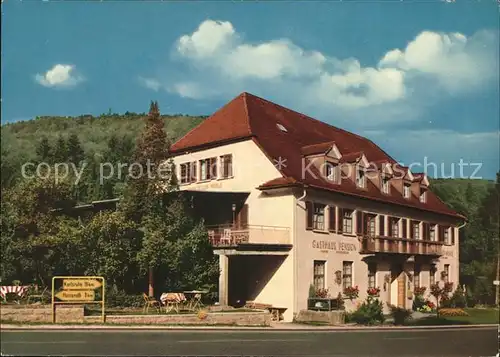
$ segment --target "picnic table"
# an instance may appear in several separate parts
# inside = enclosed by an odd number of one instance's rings
[[[15,285],[13,286],[0,286],[0,295],[5,301],[6,299],[6,295],[10,293],[17,295],[20,298],[24,297],[30,287],[31,286],[27,286]]]
[[[160,299],[161,303],[165,306],[165,309],[167,313],[174,310],[178,313],[180,310],[185,309],[189,311],[194,311],[202,306],[202,295],[208,292],[205,291],[197,290],[192,290],[190,291],[184,291],[181,293],[169,292],[161,294]]]

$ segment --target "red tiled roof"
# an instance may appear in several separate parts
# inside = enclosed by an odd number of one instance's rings
[[[307,145],[301,148],[301,154],[305,156],[317,154],[323,154],[327,152],[328,150],[332,148],[335,143],[334,141],[327,141],[329,142],[319,143],[320,144]]]
[[[242,93],[171,146],[171,153],[181,153],[251,137],[271,160],[286,159],[280,171],[281,177],[262,184],[259,189],[267,189],[287,185],[303,184],[308,186],[375,200],[393,203],[457,217],[462,217],[448,207],[430,191],[426,203],[421,203],[416,196],[410,200],[404,198],[394,189],[391,196],[384,195],[369,179],[366,190],[357,188],[352,180],[344,179],[340,185],[334,184],[324,179],[316,169],[311,169],[317,177],[302,174],[302,155],[324,152],[335,143],[341,154],[348,159],[364,154],[369,162],[386,162],[392,164],[397,163],[394,159],[368,139],[333,126],[247,93]],[[281,124],[286,130],[280,130],[276,124]]]

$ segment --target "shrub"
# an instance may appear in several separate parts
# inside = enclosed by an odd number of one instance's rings
[[[390,310],[390,314],[394,320],[394,324],[397,325],[404,325],[411,317],[412,311],[407,309],[401,308],[393,305],[389,305]]]
[[[316,290],[313,284],[310,284],[309,289],[309,298],[313,298],[316,297]]]
[[[466,298],[463,290],[459,285],[456,290],[454,292],[450,300],[450,303],[451,307],[456,308],[464,308],[468,305],[467,304]]]
[[[376,287],[377,288],[371,288],[367,289],[367,293],[369,296],[378,297],[380,293],[380,288]]]
[[[462,309],[460,308],[443,308],[439,310],[440,317],[441,316],[469,316],[469,314]]]
[[[111,307],[141,307],[144,305],[144,301],[142,295],[130,295],[125,292],[114,287],[112,287],[106,294],[106,306]]]
[[[198,319],[203,320],[205,320],[208,316],[208,312],[205,310],[199,310],[197,313],[197,315]]]
[[[469,290],[466,295],[466,303],[467,307],[472,308],[476,306],[477,302],[476,298],[473,295]]]
[[[349,320],[354,322],[358,324],[372,325],[384,322],[385,318],[383,314],[383,304],[379,300],[369,296],[358,308],[357,310],[350,314]]]
[[[420,295],[415,295],[415,299],[413,300],[412,309],[414,311],[420,311],[426,304],[426,300]]]

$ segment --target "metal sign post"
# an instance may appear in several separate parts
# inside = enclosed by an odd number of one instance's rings
[[[52,322],[56,323],[56,306],[64,304],[101,304],[102,318],[102,322],[105,323],[105,281],[103,277],[95,276],[56,276],[52,278]],[[102,287],[101,299],[96,301],[95,298],[95,290]],[[56,293],[56,281],[59,281],[62,280],[62,289]]]

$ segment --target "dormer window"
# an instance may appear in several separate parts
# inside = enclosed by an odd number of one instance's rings
[[[382,177],[382,181],[381,185],[382,193],[387,194],[389,194],[390,193],[389,188],[390,190],[390,182],[388,177]]]
[[[410,184],[406,184],[406,182],[403,187],[403,194],[404,198],[405,198],[409,199],[410,197],[410,186],[411,188]]]
[[[282,124],[278,123],[276,125],[280,131],[284,132],[288,132],[288,131]]]
[[[358,188],[365,188],[366,184],[366,178],[365,173],[363,169],[357,169],[356,176],[356,184]]]
[[[419,199],[421,203],[425,203],[426,201],[427,191],[423,188],[420,189],[420,194]]]
[[[338,181],[338,165],[334,164],[330,162],[327,162],[326,164],[325,171],[327,180],[332,182],[337,183]]]

